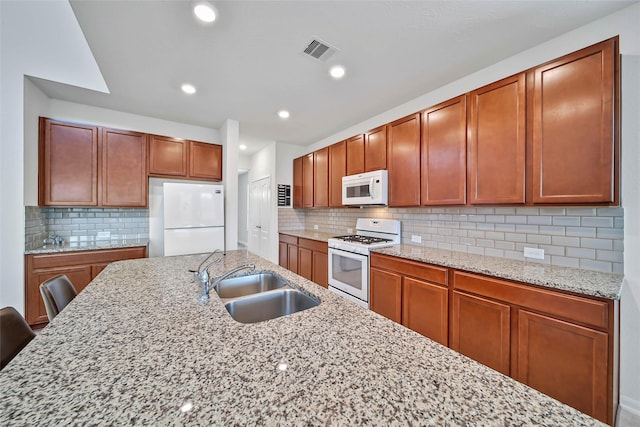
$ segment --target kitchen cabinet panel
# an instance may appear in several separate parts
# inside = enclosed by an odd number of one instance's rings
[[[102,129],[101,153],[102,165],[101,169],[102,195],[102,206],[116,207],[120,206],[143,207],[147,206],[148,181],[147,176],[147,135],[142,133],[108,129]]]
[[[364,157],[365,172],[374,171],[376,170],[387,169],[387,143],[386,124],[385,126],[381,126],[370,131],[365,134]]]
[[[303,206],[303,157],[300,157],[293,160],[293,207],[298,208]]]
[[[187,177],[188,168],[188,156],[189,152],[188,141],[181,139],[168,137],[157,135],[149,135],[149,175]]]
[[[422,175],[421,204],[426,205],[462,205],[466,204],[467,130],[467,121],[466,94],[430,108],[422,112]]]
[[[390,207],[415,206],[420,206],[420,114],[415,114],[396,121],[387,125],[387,133],[388,154],[387,158],[388,172],[388,203]]]
[[[468,166],[469,170],[469,204],[523,204],[525,200],[526,103],[525,74],[521,73],[473,91],[470,94]]]
[[[365,171],[365,136],[362,134],[349,138],[346,142],[346,149],[347,161],[346,163],[347,175],[352,175],[366,172]]]
[[[324,287],[328,287],[328,243],[315,240],[296,237],[280,233],[279,236],[279,265],[314,282]]]
[[[309,280],[312,280],[313,271],[312,267],[313,259],[313,251],[307,248],[299,247],[298,250],[298,270],[297,274]]]
[[[612,422],[608,417],[609,405],[607,380],[608,352],[608,335],[602,332],[524,310],[519,310],[518,343],[518,370],[516,379],[577,409],[605,422]]]
[[[222,145],[194,141],[190,141],[190,150],[189,177],[197,179],[218,181],[222,180]]]
[[[402,276],[398,274],[377,269],[378,268],[370,268],[370,308],[371,310],[396,322],[401,324],[402,296]]]
[[[327,146],[325,148],[318,150],[313,153],[313,172],[314,176],[313,181],[313,207],[329,207],[329,150]]]
[[[98,149],[99,127],[59,121],[40,117],[39,155],[39,205],[48,206],[98,206]]]
[[[347,149],[347,142],[343,141],[329,146],[329,207],[342,207],[342,177],[346,175],[346,169],[347,159],[346,155]]]
[[[313,170],[314,162],[313,160],[314,156],[312,152],[302,157],[302,170],[303,180],[302,201],[303,199],[302,207],[313,207],[314,197],[314,168]]]
[[[402,324],[415,331],[444,345],[448,345],[448,289],[445,287],[409,277],[403,277],[402,300]]]
[[[619,148],[616,138],[616,107],[618,46],[615,38],[568,55],[534,69],[533,106],[533,203],[611,203],[616,201],[617,185],[615,181],[615,169],[616,152]]]
[[[120,260],[140,258],[146,257],[146,247],[135,247],[131,248],[68,252],[48,254],[33,254],[25,255],[25,318],[31,326],[43,326],[49,322],[39,289],[39,285],[44,281],[60,274],[66,274],[72,282],[78,293],[82,291],[109,263]]]
[[[328,288],[328,252],[322,252],[314,251],[312,254],[312,281],[324,287],[324,288]]]
[[[510,309],[509,305],[456,291],[454,290],[451,326],[451,348],[473,359],[506,375],[510,375]]]

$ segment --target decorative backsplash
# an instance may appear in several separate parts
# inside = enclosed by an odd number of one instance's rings
[[[313,229],[316,224],[319,230],[344,235],[349,227],[354,229],[357,217],[366,217],[399,219],[402,223],[402,243],[522,260],[524,246],[545,249],[545,260],[526,259],[535,262],[623,274],[623,208],[372,208],[292,209],[280,208],[279,213],[279,229]],[[420,236],[421,243],[412,242],[412,236]]]
[[[27,206],[25,210],[25,250],[32,250],[42,246],[44,241],[51,235],[60,235],[65,242],[91,239],[149,238],[148,209],[134,208],[55,208]],[[98,236],[98,232],[109,233],[109,235]]]

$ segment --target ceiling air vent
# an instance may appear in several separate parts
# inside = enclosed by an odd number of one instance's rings
[[[335,53],[337,49],[333,47],[327,43],[317,38],[313,38],[308,44],[303,53],[323,62],[325,61]]]

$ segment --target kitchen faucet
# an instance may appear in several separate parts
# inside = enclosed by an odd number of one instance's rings
[[[255,264],[245,264],[234,268],[215,278],[214,280],[210,279],[206,281],[202,281],[203,291],[202,295],[197,299],[201,302],[208,302],[209,298],[209,294],[210,290],[216,287],[221,281],[238,272],[245,269],[249,269],[251,272],[255,271]],[[207,277],[209,276],[207,272]]]
[[[225,255],[226,254],[219,249],[216,249],[210,253],[200,264],[196,270],[188,270],[195,274],[194,281],[197,280],[204,284],[209,282],[209,276],[208,269],[211,265],[220,263]],[[217,253],[221,253],[222,255],[212,261],[203,268],[203,266],[207,260],[208,260]]]

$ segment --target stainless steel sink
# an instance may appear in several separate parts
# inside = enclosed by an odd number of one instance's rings
[[[287,283],[284,279],[276,274],[267,272],[265,273],[253,274],[249,275],[225,279],[219,282],[214,289],[221,299],[235,298],[264,292],[285,287]]]
[[[225,303],[225,307],[233,319],[241,323],[254,323],[276,318],[318,306],[321,302],[295,289],[287,287],[285,288],[269,291],[231,300]]]

